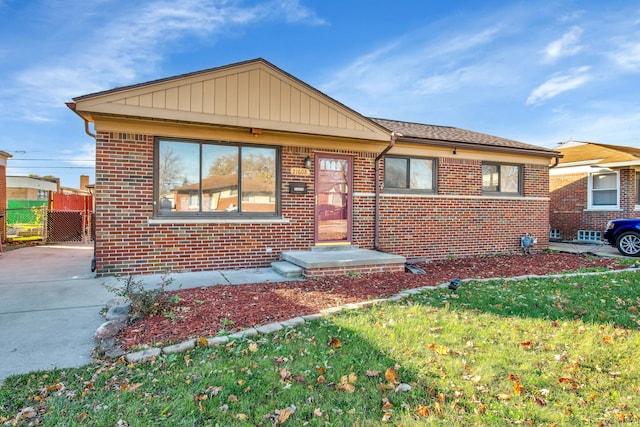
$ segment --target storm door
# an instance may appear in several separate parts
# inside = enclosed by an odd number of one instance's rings
[[[315,220],[316,225],[315,234],[317,243],[351,243],[351,220],[352,158],[348,156],[317,154],[315,160],[315,169],[316,173],[315,180]]]

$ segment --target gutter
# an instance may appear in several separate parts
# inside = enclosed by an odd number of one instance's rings
[[[77,114],[83,119],[85,132],[87,135],[95,139],[97,135],[89,131],[89,122],[86,117],[85,117],[76,110],[76,103],[72,102],[69,102],[65,103],[67,107]]]
[[[379,206],[381,185],[378,185],[379,175],[379,162],[386,153],[394,147],[396,140],[396,136],[404,136],[398,133],[392,132],[390,142],[388,146],[375,158],[374,165],[374,181],[375,191],[374,214],[374,248],[377,252],[379,249],[379,223],[380,221]]]

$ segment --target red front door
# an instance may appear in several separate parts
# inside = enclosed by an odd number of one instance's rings
[[[349,156],[317,154],[315,158],[315,169],[316,173],[315,180],[315,217],[316,221],[315,234],[317,243],[351,243],[351,202],[352,180],[352,158]]]

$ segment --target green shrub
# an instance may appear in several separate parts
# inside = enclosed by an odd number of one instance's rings
[[[135,280],[132,275],[124,278],[118,278],[119,285],[113,286],[106,284],[102,284],[106,289],[118,296],[126,298],[129,302],[131,306],[131,315],[133,318],[138,317],[146,317],[166,312],[170,306],[174,305],[179,301],[176,297],[169,294],[166,289],[174,280],[167,275],[163,275],[159,284],[155,287],[145,287],[143,280]]]

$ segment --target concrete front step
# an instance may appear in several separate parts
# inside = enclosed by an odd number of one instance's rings
[[[273,270],[287,278],[297,278],[302,277],[303,273],[303,269],[298,266],[286,261],[278,261],[276,262],[272,262],[271,266]]]
[[[281,253],[281,259],[302,268],[304,277],[318,277],[334,275],[375,273],[384,272],[403,272],[406,260],[403,256],[370,250],[360,249],[345,249],[345,250],[307,251],[286,251]]]

